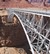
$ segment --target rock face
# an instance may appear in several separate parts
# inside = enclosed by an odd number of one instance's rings
[[[11,3],[12,0],[4,0],[0,0],[0,2],[6,2],[10,1]],[[20,0],[14,0],[12,1],[22,1]]]
[[[27,54],[25,50],[23,48],[19,48],[11,47],[4,47],[0,48],[0,54]]]
[[[28,2],[37,3],[45,3],[43,2],[47,3],[50,3],[50,0],[27,0]]]
[[[0,0],[0,8],[7,8],[8,7],[10,8],[15,7],[15,8],[19,7],[17,8],[22,7],[22,8],[25,7],[32,7],[31,3],[30,5],[26,0],[12,0],[14,1],[10,0]]]
[[[12,0],[14,1],[10,0],[0,0],[0,8],[40,8],[38,7],[46,9],[43,7],[50,8],[50,0]]]
[[[29,3],[38,8],[40,7],[41,8],[47,7],[46,10],[48,8],[49,10],[50,6],[50,0],[27,0]]]
[[[19,46],[19,45],[23,45],[23,44],[27,43],[27,39],[25,33],[24,33],[23,29],[19,21],[18,21],[14,24],[13,22],[12,23],[6,23],[6,24],[3,24],[1,18],[0,18],[0,25],[1,27],[0,27],[0,46],[11,46],[12,47],[12,46]],[[13,23],[13,24],[12,24]]]

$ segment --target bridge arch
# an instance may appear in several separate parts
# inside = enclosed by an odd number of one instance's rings
[[[20,22],[24,31],[28,42],[30,47],[30,49],[32,53],[33,54],[34,54],[34,51],[32,47],[31,43],[29,39],[29,37],[26,30],[22,21],[18,15],[14,13],[13,13],[18,19]]]

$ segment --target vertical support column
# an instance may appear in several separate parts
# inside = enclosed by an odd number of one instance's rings
[[[43,16],[41,16],[41,18],[39,22],[39,25],[38,25],[40,29],[39,33],[41,31],[42,27],[43,20]]]
[[[24,20],[25,18],[25,12],[24,14]]]
[[[35,21],[35,14],[33,14],[33,17],[31,21],[32,26],[34,27]]]
[[[41,16],[40,23],[42,25],[40,25],[42,28],[43,17],[44,16]]]
[[[29,18],[30,13],[28,13],[28,17],[27,18],[29,22],[30,18],[30,16]]]
[[[24,18],[23,19],[26,24],[26,13],[24,13]]]

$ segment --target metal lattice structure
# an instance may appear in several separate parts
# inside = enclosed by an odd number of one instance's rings
[[[27,39],[29,43],[32,54],[35,54],[34,52],[35,50],[36,54],[49,54],[50,54],[50,14],[45,13],[43,12],[39,12],[29,11],[25,11],[21,10],[23,11],[18,10],[14,11],[14,9],[12,13],[16,15],[21,23],[22,26],[26,35]]]

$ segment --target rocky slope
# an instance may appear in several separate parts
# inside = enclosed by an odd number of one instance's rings
[[[7,0],[3,1],[5,0],[0,0],[0,8],[34,8],[38,9],[36,8],[43,9],[50,9],[50,3],[49,5],[50,1],[48,0],[12,0],[14,1],[10,0]]]

